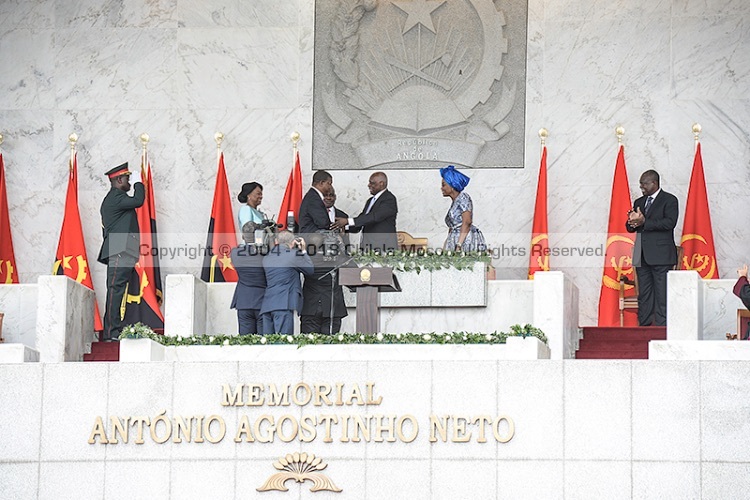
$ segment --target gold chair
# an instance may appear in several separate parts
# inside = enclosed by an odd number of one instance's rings
[[[637,315],[638,303],[638,285],[637,274],[634,267],[633,270],[633,280],[625,276],[621,276],[619,290],[619,311],[620,327],[624,326],[624,313],[626,309],[633,309]],[[677,262],[673,269],[679,269],[683,259],[684,251],[683,247],[676,245],[677,257]],[[625,296],[626,286],[632,286],[634,294],[631,296]]]
[[[406,251],[415,251],[421,249],[426,251],[428,244],[428,238],[416,238],[411,236],[408,232],[402,231],[397,231],[397,239],[400,249]]]

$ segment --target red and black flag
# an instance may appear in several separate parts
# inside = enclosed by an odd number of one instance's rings
[[[202,280],[208,282],[236,282],[238,278],[237,273],[231,262],[231,249],[238,245],[235,226],[224,163],[224,154],[220,152],[210,223],[208,229],[206,249],[201,276]]]
[[[11,234],[5,174],[4,169],[3,155],[0,152],[0,284],[10,284],[19,283],[18,272],[16,266]]]
[[[69,164],[69,175],[65,205],[64,216],[54,264],[52,274],[57,275],[64,275],[93,290],[93,285],[87,256],[79,211],[78,196],[77,167],[77,155],[76,151],[71,151],[71,158]],[[95,300],[94,309],[94,331],[103,331],[103,325],[97,302]]]
[[[152,171],[147,153],[144,151],[141,164],[141,174],[145,189],[145,200],[142,206],[136,209],[140,234],[139,260],[135,267],[126,291],[125,298],[126,307],[123,319],[124,324],[133,324],[139,322],[149,326],[158,333],[162,333],[164,326],[164,317],[160,308],[162,301],[162,284],[160,272],[159,251],[157,239],[156,216]]]

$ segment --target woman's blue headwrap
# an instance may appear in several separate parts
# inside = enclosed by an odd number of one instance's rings
[[[457,171],[453,165],[449,165],[448,167],[440,169],[440,174],[444,181],[454,189],[459,192],[463,191],[464,188],[468,185],[470,178],[461,172]]]

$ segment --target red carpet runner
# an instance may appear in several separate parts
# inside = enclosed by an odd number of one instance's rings
[[[666,327],[583,327],[583,337],[580,341],[579,349],[576,353],[576,359],[648,359],[648,344],[650,340],[666,340]]]
[[[119,361],[119,342],[92,342],[92,349],[90,354],[84,354],[84,361]]]

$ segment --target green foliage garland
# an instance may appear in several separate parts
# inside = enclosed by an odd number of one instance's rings
[[[373,264],[385,267],[390,267],[398,271],[405,272],[414,271],[419,274],[423,270],[432,271],[441,269],[454,268],[458,270],[471,269],[477,261],[489,265],[491,261],[491,252],[473,252],[435,250],[430,249],[426,250],[419,249],[415,251],[390,251],[384,254],[371,252],[357,254],[354,261],[360,265],[369,265]]]
[[[151,328],[140,323],[123,327],[119,339],[130,339],[147,338],[166,346],[217,345],[296,345],[300,347],[308,345],[376,344],[417,344],[428,345],[451,344],[504,344],[510,336],[535,337],[547,345],[547,336],[540,330],[530,325],[513,325],[509,332],[477,333],[469,332],[423,333],[371,334],[343,333],[332,335],[323,334],[289,335],[278,334],[262,335],[253,334],[240,336],[232,335],[218,335],[168,336],[156,334]]]

